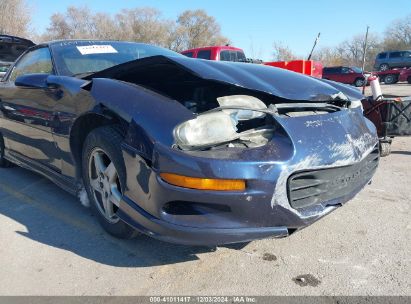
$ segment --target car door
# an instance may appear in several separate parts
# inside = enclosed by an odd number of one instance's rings
[[[341,70],[341,78],[340,82],[348,84],[351,84],[355,81],[351,78],[353,78],[353,70],[348,67],[342,67]]]
[[[411,67],[411,51],[407,51],[403,52],[403,66],[406,67]]]
[[[59,93],[57,89],[24,86],[16,85],[16,80],[19,76],[31,74],[45,74],[44,78],[49,74],[53,74],[53,66],[50,52],[48,47],[42,47],[31,50],[23,55],[15,65],[2,83],[0,89],[0,111],[2,112],[0,126],[3,130],[6,145],[11,154],[15,157],[40,163],[47,166],[58,170],[58,152],[51,132],[53,122],[55,118],[54,112],[54,108],[59,97]]]
[[[333,67],[328,67],[330,68],[325,68],[323,74],[323,78],[328,79],[333,81],[337,81],[338,77],[336,73],[337,68]]]
[[[403,63],[403,52],[397,51],[395,52],[390,52],[389,55],[389,63],[390,67],[401,67]]]

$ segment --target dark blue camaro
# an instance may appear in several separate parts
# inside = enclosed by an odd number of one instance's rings
[[[24,53],[10,69],[0,84],[0,167],[13,163],[28,168],[46,176],[63,188],[89,201],[103,227],[111,234],[123,238],[131,237],[136,230],[161,240],[187,244],[218,244],[240,242],[269,237],[283,237],[314,222],[351,199],[371,180],[379,162],[378,143],[375,127],[362,114],[361,100],[363,96],[356,89],[329,81],[316,79],[288,71],[255,64],[214,62],[187,58],[173,52],[144,44],[107,41],[58,41],[35,46]]]

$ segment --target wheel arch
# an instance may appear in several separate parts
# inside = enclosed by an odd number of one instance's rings
[[[83,146],[87,135],[95,129],[99,127],[111,125],[116,125],[123,136],[125,136],[128,130],[129,123],[111,110],[100,105],[98,110],[87,112],[78,117],[74,123],[70,131],[70,136],[69,140],[70,144],[70,148],[75,165],[76,179],[80,180],[82,175],[82,156]]]

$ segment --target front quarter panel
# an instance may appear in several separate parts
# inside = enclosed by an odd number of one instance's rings
[[[170,146],[174,143],[173,132],[174,127],[187,120],[194,118],[194,114],[184,107],[178,102],[140,86],[134,84],[103,78],[93,79],[92,84],[91,93],[97,104],[100,104],[114,112],[129,123],[132,123],[135,132],[144,131],[146,135],[153,143],[158,141],[166,145]],[[133,137],[128,137],[128,144],[134,146]]]

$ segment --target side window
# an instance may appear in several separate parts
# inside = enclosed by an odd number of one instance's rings
[[[390,54],[390,58],[398,58],[402,57],[402,52],[391,52]]]
[[[47,74],[51,74],[53,71],[52,61],[49,49],[45,47],[45,48],[36,49],[24,55],[17,63],[14,67],[8,80],[14,81],[17,77],[22,75],[36,73]]]
[[[187,53],[182,53],[182,55],[192,58],[194,54],[192,53],[194,52],[185,52]]]
[[[342,73],[346,74],[350,72],[350,69],[347,67],[343,67],[342,69]]]
[[[385,59],[387,57],[387,53],[381,53],[378,55],[378,59]]]
[[[197,58],[202,59],[203,59],[211,60],[211,50],[203,50],[198,52]]]
[[[404,53],[404,57],[407,58],[411,57],[411,51],[405,51]]]

